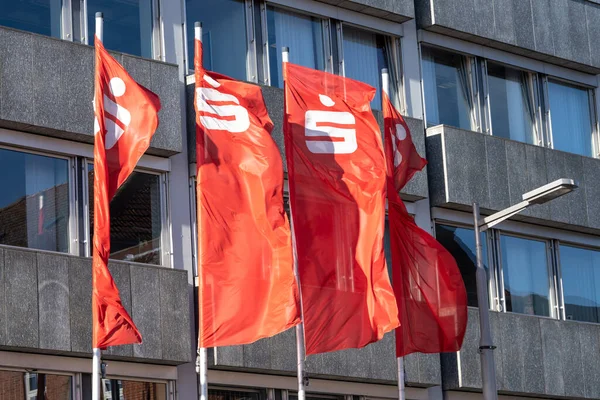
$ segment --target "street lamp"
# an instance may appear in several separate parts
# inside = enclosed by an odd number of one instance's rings
[[[480,343],[479,348],[481,363],[483,394],[484,400],[497,400],[497,393],[495,367],[493,351],[496,347],[493,345],[489,320],[488,289],[488,283],[486,271],[483,267],[482,254],[482,248],[480,240],[480,233],[487,230],[522,211],[531,205],[543,204],[570,192],[579,186],[571,179],[560,179],[526,193],[522,195],[523,201],[487,217],[481,218],[478,203],[473,203],[473,210],[477,265],[476,272],[477,298],[479,311],[480,333]]]

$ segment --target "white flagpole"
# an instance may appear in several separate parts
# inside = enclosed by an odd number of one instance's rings
[[[307,380],[305,373],[305,357],[306,359],[305,349],[304,326],[302,322],[296,326],[297,361],[298,394],[298,400],[305,400],[305,383]],[[301,317],[303,322],[304,318],[302,308],[302,299],[300,287],[300,282],[296,250],[295,233],[293,223],[293,218],[290,218],[294,257],[294,272],[298,286],[301,309]],[[282,62],[285,63],[289,62],[289,47],[282,47]],[[290,215],[294,214],[293,213],[292,207],[290,201]]]
[[[93,355],[92,378],[92,400],[100,400],[101,366],[101,350],[98,348],[93,348]],[[95,34],[101,42],[103,39],[103,12],[96,12],[95,17]]]
[[[398,386],[398,390],[399,400],[405,400],[405,385],[404,366],[404,362],[403,357],[397,357],[397,364]],[[388,70],[384,68],[382,71],[382,91],[386,93],[390,98],[389,91],[389,75]],[[383,95],[382,100],[383,102]]]
[[[208,363],[207,348],[198,347],[198,357],[197,372],[199,376],[200,396],[200,400],[208,400]],[[194,34],[195,40],[202,42],[202,23],[197,21],[196,21],[194,25]],[[200,297],[201,295],[199,286],[198,296]],[[200,274],[202,272],[198,269]]]

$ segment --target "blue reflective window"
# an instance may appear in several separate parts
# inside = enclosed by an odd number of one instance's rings
[[[323,32],[321,19],[308,16],[269,6],[267,10],[268,37],[269,47],[269,62],[271,86],[283,87],[283,82],[281,69],[282,59],[282,47],[290,47],[290,62],[313,69],[325,70],[325,59],[323,43]]]
[[[592,147],[592,121],[590,109],[590,102],[588,90],[583,88],[556,81],[549,80],[548,85],[548,92],[551,117],[553,148],[586,156],[593,156]]]
[[[87,0],[88,34],[88,43],[93,46],[95,34],[95,12],[103,12],[104,20],[103,43],[107,49],[148,58],[152,58],[153,19],[152,0],[130,0],[126,1],[116,0]]]
[[[0,0],[0,26],[4,26],[27,31],[39,34],[56,37],[61,37],[61,22],[62,0]]]
[[[574,320],[600,323],[600,252],[592,250],[562,245],[560,247],[560,256],[562,279],[566,318]]]
[[[188,67],[193,70],[194,60],[194,22],[201,22],[203,26],[203,65],[205,69],[217,72],[239,80],[247,80],[246,68],[247,64],[247,50],[245,4],[243,0],[186,0],[187,35],[188,45]]]
[[[384,36],[376,33],[346,25],[343,25],[343,44],[344,72],[346,77],[361,81],[375,87],[377,91],[371,105],[373,109],[381,110],[381,70],[390,64],[392,52],[386,44],[386,40]]]

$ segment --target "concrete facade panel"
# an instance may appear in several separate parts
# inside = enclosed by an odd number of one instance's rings
[[[162,359],[162,353],[161,310],[160,302],[157,300],[157,296],[160,292],[160,278],[158,269],[144,267],[137,265],[130,265],[132,302],[131,307],[131,316],[139,330],[142,336],[143,340],[142,344],[137,344],[133,345],[133,355],[137,357],[153,359]]]
[[[69,288],[70,310],[71,351],[75,353],[92,353],[92,317],[91,313],[92,305],[92,288],[91,284],[92,278],[91,259],[71,257],[69,268]]]

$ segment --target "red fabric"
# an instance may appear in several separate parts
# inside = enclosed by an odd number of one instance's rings
[[[429,353],[454,352],[461,348],[467,324],[467,300],[465,287],[459,270],[455,261],[448,251],[428,233],[417,226],[407,211],[398,193],[414,174],[425,166],[426,161],[419,156],[412,141],[408,127],[402,117],[392,105],[387,95],[382,93],[383,104],[386,156],[388,167],[388,207],[392,260],[392,274],[401,327],[396,330],[396,351],[398,358],[414,352]]]
[[[386,268],[383,245],[385,206],[385,161],[379,129],[369,106],[376,89],[363,83],[338,76],[286,63],[284,67],[285,85],[285,112],[284,131],[288,169],[290,195],[300,277],[307,355],[350,348],[359,348],[382,338],[384,334],[398,326],[397,308]]]
[[[268,115],[260,87],[207,71],[202,68],[201,42],[196,39],[195,64],[196,94],[195,98],[197,145],[197,189],[199,253],[199,273],[200,347],[208,347],[247,344],[279,333],[300,323],[299,298],[293,268],[290,225],[284,210],[283,197],[283,169],[281,156],[277,147],[270,135],[273,125]]]
[[[110,346],[137,343],[141,343],[142,337],[121,302],[119,292],[109,271],[107,265],[110,252],[110,218],[109,203],[120,185],[126,180],[147,148],[158,124],[159,98],[153,93],[135,82],[118,62],[108,54],[100,40],[95,38],[96,56],[95,89],[94,105],[95,117],[94,176],[94,226],[93,249],[93,294],[92,298],[93,320],[93,347],[102,349]]]

